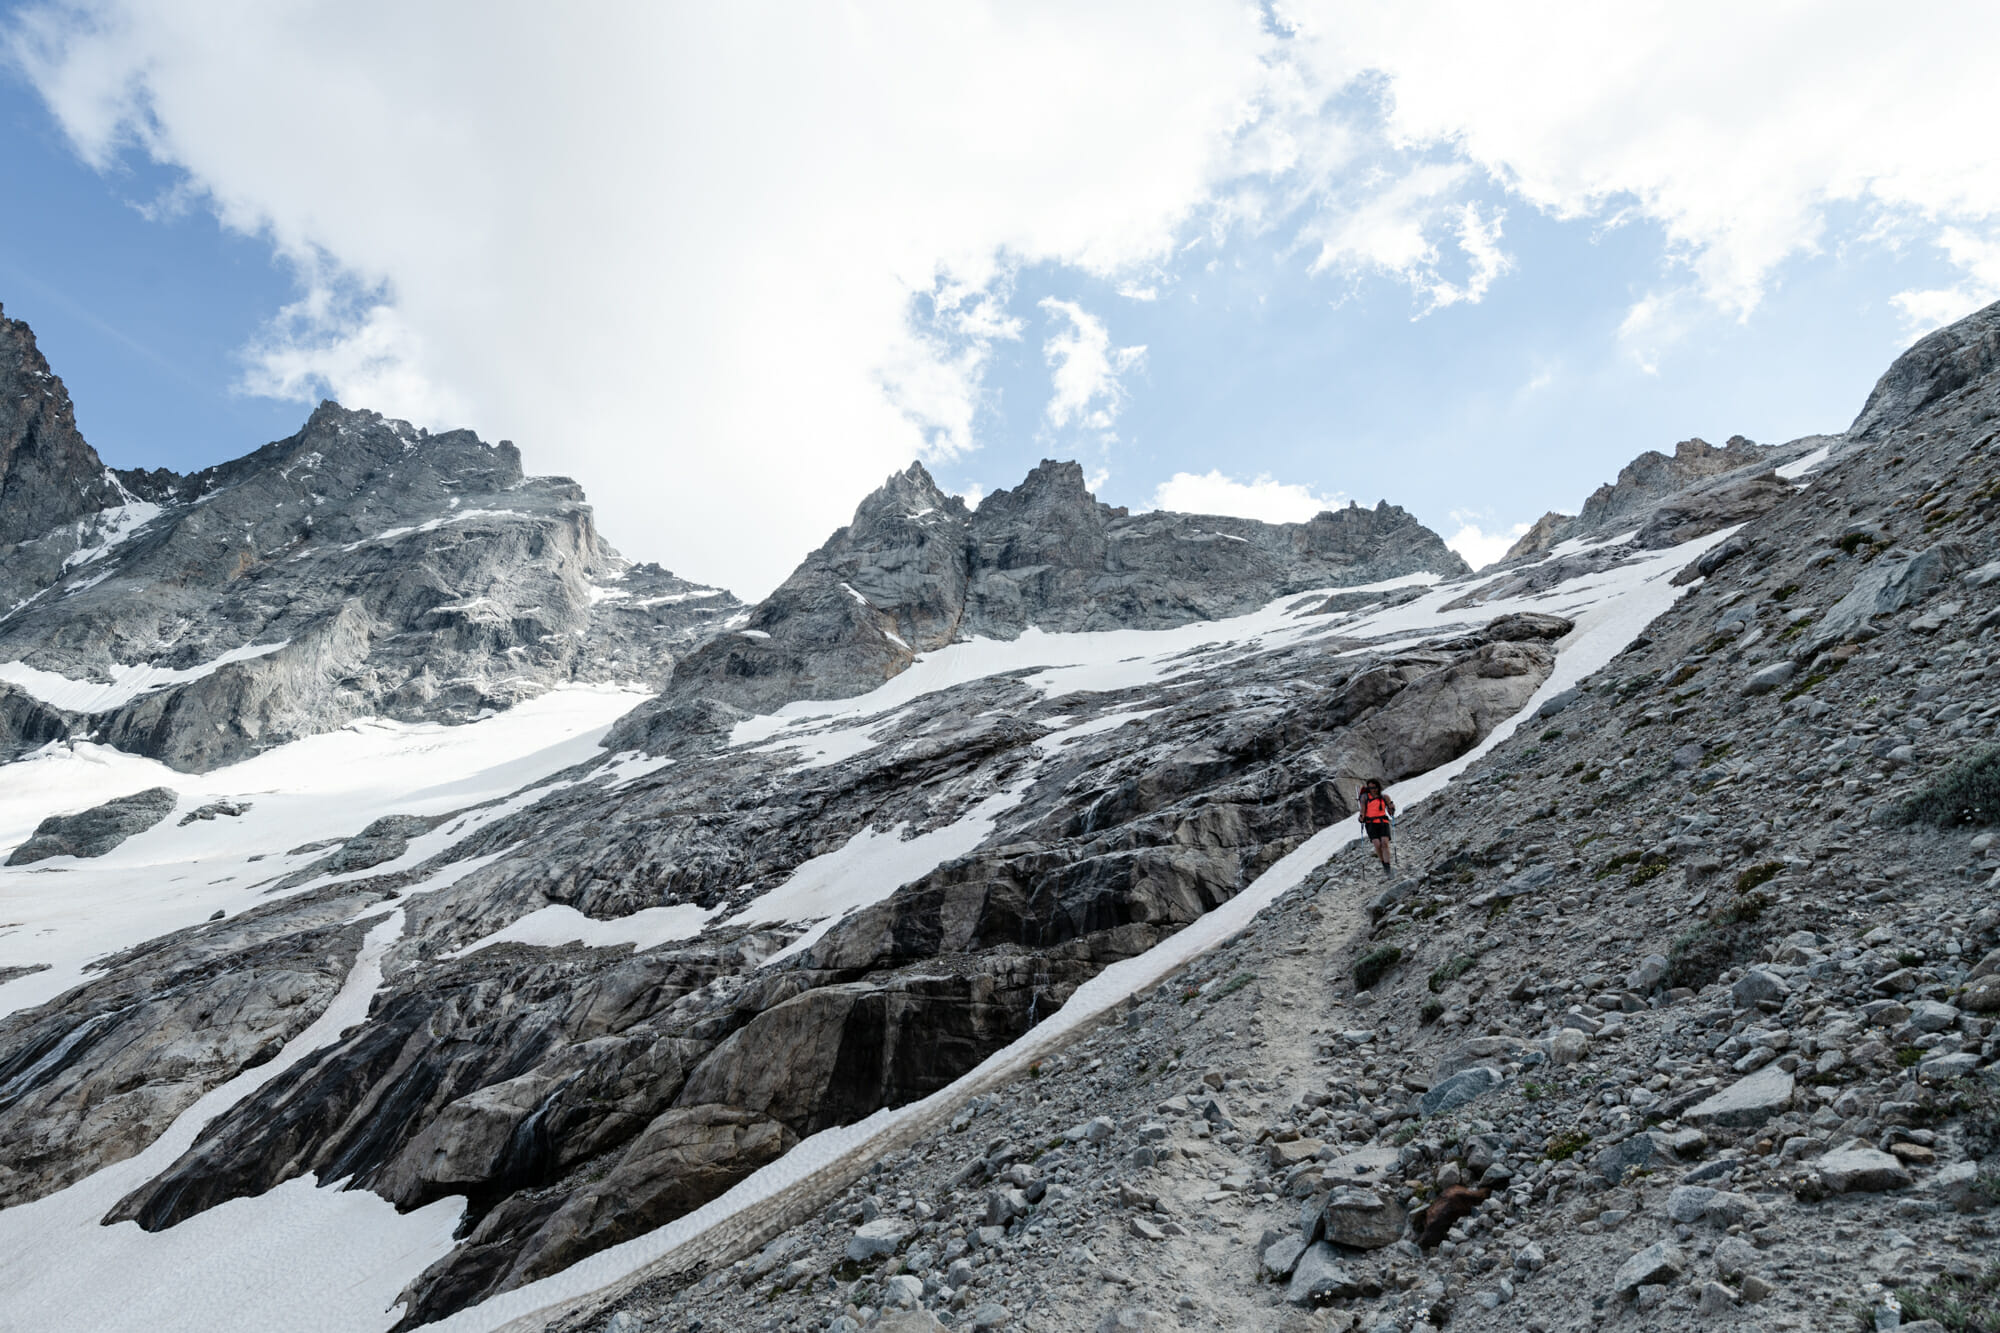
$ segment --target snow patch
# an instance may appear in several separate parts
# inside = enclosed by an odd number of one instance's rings
[[[195,667],[178,669],[146,665],[132,666],[115,664],[110,667],[111,682],[72,679],[58,673],[37,669],[19,661],[0,664],[0,680],[17,686],[45,704],[67,711],[93,714],[112,711],[153,690],[202,679],[230,664],[260,658],[280,651],[290,643],[289,639],[270,644],[245,645]]]
[[[520,918],[508,926],[446,956],[456,958],[505,942],[553,948],[575,943],[598,949],[630,944],[638,951],[695,936],[721,909],[706,909],[694,904],[679,904],[644,909],[620,918],[605,920],[590,918],[569,905],[551,904]]]

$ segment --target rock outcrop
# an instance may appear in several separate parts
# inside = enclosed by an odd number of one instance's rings
[[[1543,554],[1564,540],[1638,528],[1640,544],[1653,548],[1671,545],[1766,512],[1789,492],[1778,478],[1759,475],[1775,461],[1779,451],[1758,445],[1742,436],[1733,436],[1720,448],[1698,438],[1678,442],[1671,456],[1650,449],[1621,469],[1615,481],[1601,486],[1587,498],[1578,516],[1547,513],[1505,553],[1502,564]],[[1704,485],[1719,478],[1729,479],[1718,485]],[[1804,452],[1795,446],[1788,453]]]
[[[161,822],[175,807],[178,795],[169,788],[157,787],[113,800],[76,814],[50,817],[42,821],[28,840],[15,848],[4,863],[10,866],[21,865],[60,855],[89,858],[105,855],[128,838]]]

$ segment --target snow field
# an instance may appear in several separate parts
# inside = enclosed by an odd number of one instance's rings
[[[300,741],[206,774],[182,774],[154,761],[96,745],[52,746],[0,770],[0,846],[10,848],[27,838],[41,819],[156,786],[172,787],[181,797],[173,814],[99,859],[61,857],[0,871],[0,967],[48,963],[51,968],[0,985],[0,1015],[43,1002],[82,980],[90,960],[207,919],[217,909],[233,914],[264,900],[267,883],[323,853],[287,854],[295,847],[354,834],[384,814],[447,814],[486,802],[499,802],[413,840],[406,854],[367,873],[384,873],[418,864],[486,823],[546,795],[550,777],[602,753],[598,743],[611,724],[646,695],[623,687],[566,687],[477,722],[456,726],[368,721]],[[179,825],[179,819],[211,800],[249,802],[247,814]],[[629,763],[617,772],[627,781],[646,765]]]

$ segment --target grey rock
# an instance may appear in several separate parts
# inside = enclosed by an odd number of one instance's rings
[[[1734,1307],[1738,1294],[1720,1282],[1710,1281],[1705,1283],[1697,1302],[1697,1314],[1704,1317],[1710,1317],[1727,1313]]]
[[[1765,1000],[1781,999],[1789,994],[1789,988],[1784,980],[1773,973],[1757,968],[1748,969],[1731,988],[1731,998],[1737,1008],[1750,1008]]]
[[[1688,1262],[1684,1253],[1672,1241],[1661,1240],[1639,1251],[1621,1265],[1613,1279],[1613,1293],[1626,1296],[1646,1285],[1667,1284],[1676,1281],[1686,1270]]]
[[[1331,1244],[1318,1240],[1307,1248],[1296,1264],[1285,1294],[1286,1301],[1295,1306],[1316,1307],[1359,1293],[1360,1285],[1353,1271],[1347,1267]]]
[[[1946,1166],[1939,1170],[1930,1182],[1930,1188],[1935,1191],[1946,1206],[1957,1212],[1972,1212],[1988,1206],[1992,1201],[1979,1186],[1979,1164],[1972,1161],[1963,1161]]]
[[[1751,1242],[1740,1237],[1732,1236],[1724,1238],[1716,1247],[1714,1258],[1718,1274],[1727,1280],[1739,1280],[1756,1269],[1762,1261],[1759,1252]]]
[[[1639,1133],[1612,1144],[1599,1152],[1594,1160],[1595,1169],[1606,1182],[1615,1185],[1622,1182],[1630,1172],[1651,1167],[1661,1159],[1661,1154],[1651,1134]]]
[[[1890,1154],[1864,1145],[1856,1144],[1822,1154],[1815,1163],[1816,1171],[1831,1192],[1876,1192],[1903,1188],[1913,1183],[1910,1174],[1900,1161]]]
[[[1478,1065],[1456,1073],[1436,1084],[1420,1098],[1418,1106],[1419,1114],[1425,1117],[1460,1109],[1502,1085],[1504,1078],[1500,1071],[1490,1066]]]
[[[1751,674],[1743,684],[1743,693],[1753,695],[1768,693],[1789,682],[1797,673],[1797,665],[1790,661],[1780,661],[1761,668]]]
[[[1667,1214],[1670,1220],[1683,1224],[1690,1224],[1701,1220],[1719,1191],[1701,1185],[1681,1185],[1672,1190],[1667,1201]]]
[[[1683,1120],[1690,1124],[1737,1128],[1754,1128],[1789,1107],[1795,1090],[1794,1077],[1777,1065],[1768,1065],[1698,1103],[1684,1114]]]
[[[1954,1027],[1958,1021],[1961,1012],[1954,1006],[1931,1000],[1917,1000],[1910,1005],[1910,1014],[1906,1022],[1921,1032],[1939,1032]]]
[[[92,858],[105,855],[131,837],[158,824],[172,812],[178,796],[171,788],[157,787],[113,800],[74,815],[52,816],[41,821],[30,838],[12,851],[5,864],[11,866],[28,864],[59,855]]]
[[[1907,424],[1965,386],[1991,374],[2000,362],[2000,310],[1989,306],[1923,337],[1897,358],[1877,382],[1847,433],[1856,440],[1877,440]]]
[[[1296,1233],[1279,1238],[1264,1248],[1261,1255],[1261,1264],[1264,1271],[1273,1276],[1283,1278],[1290,1277],[1307,1248],[1307,1241]]]
[[[1393,1198],[1369,1189],[1343,1185],[1331,1191],[1322,1209],[1322,1233],[1328,1241],[1353,1248],[1378,1249],[1401,1240],[1408,1227],[1407,1216],[1401,1205]]]
[[[901,1218],[883,1217],[864,1224],[855,1230],[846,1247],[846,1255],[849,1260],[859,1263],[895,1254],[910,1235],[908,1225]]]
[[[1553,1063],[1559,1066],[1575,1063],[1587,1055],[1589,1042],[1587,1034],[1577,1028],[1565,1027],[1555,1032],[1550,1045],[1550,1057]]]

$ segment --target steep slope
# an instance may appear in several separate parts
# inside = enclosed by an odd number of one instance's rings
[[[297,435],[198,474],[108,474],[75,431],[66,394],[41,359],[24,324],[0,325],[0,380],[17,384],[0,419],[0,495],[15,544],[0,550],[0,581],[12,608],[0,617],[0,759],[14,758],[50,740],[91,738],[197,772],[366,716],[461,722],[572,681],[655,681],[739,607],[729,594],[624,561],[598,535],[580,488],[565,478],[525,478],[513,444],[486,445],[466,430],[435,435],[374,414],[323,403]]]
[[[1884,380],[1925,407],[1894,428],[1846,437],[1785,501],[1686,568],[1688,591],[1623,651],[1445,784],[1407,783],[1398,837],[1405,874],[1384,887],[1358,843],[1337,844],[1280,885],[1255,923],[1061,1045],[1031,1046],[987,1080],[741,1217],[722,1245],[691,1243],[614,1296],[577,1303],[548,1327],[662,1330],[696,1327],[1134,1329],[1976,1328],[2000,1303],[2000,874],[1993,789],[2000,715],[1991,648],[2000,618],[2000,371],[1967,378],[1921,343]]]

